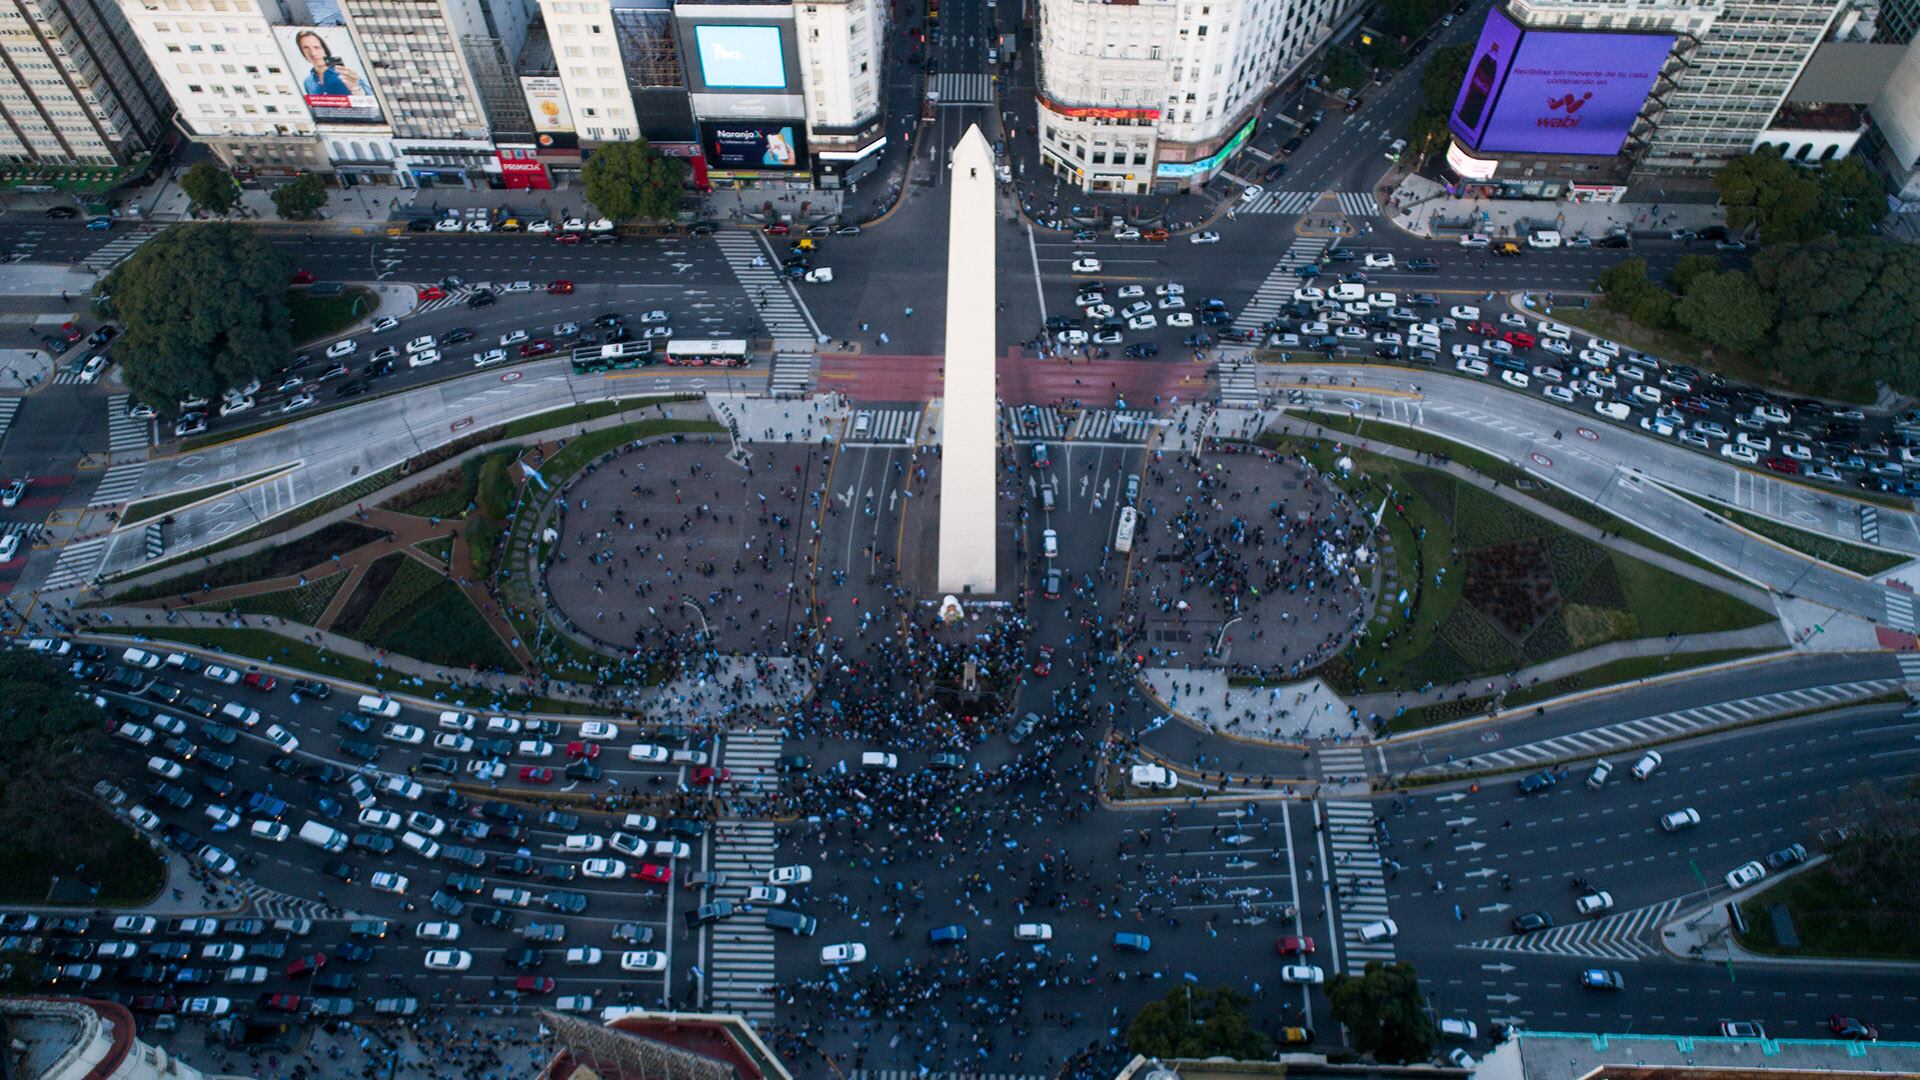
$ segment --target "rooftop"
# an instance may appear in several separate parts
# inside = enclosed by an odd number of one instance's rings
[[[1768,1080],[1811,1080],[1844,1076],[1920,1076],[1920,1043],[1782,1039],[1766,1040],[1681,1036],[1579,1034],[1521,1031],[1482,1059],[1475,1080],[1715,1080],[1761,1076]]]

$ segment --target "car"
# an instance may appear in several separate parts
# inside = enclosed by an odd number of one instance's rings
[[[867,950],[865,944],[850,942],[826,946],[821,949],[820,958],[822,966],[843,966],[862,963],[867,959]]]
[[[1369,253],[1364,256],[1364,266],[1369,269],[1390,269],[1396,267],[1396,257],[1390,253]]]
[[[325,351],[326,359],[335,360],[351,355],[358,350],[357,339],[347,338],[329,345]]]
[[[1128,952],[1146,953],[1150,952],[1152,945],[1150,937],[1143,933],[1121,931],[1114,934],[1112,939],[1114,948],[1119,951]]]
[[[1635,779],[1644,780],[1654,772],[1664,760],[1657,750],[1649,750],[1636,762],[1631,771]]]
[[[1766,865],[1756,860],[1746,863],[1727,873],[1725,879],[1729,888],[1736,891],[1745,888],[1762,879],[1767,873]]]
[[[423,967],[429,971],[466,971],[472,967],[473,959],[472,953],[465,950],[451,949],[428,950],[423,959]]]
[[[620,733],[618,725],[614,723],[605,721],[588,721],[581,724],[578,733],[582,740],[599,741],[610,741],[618,738]]]
[[[1220,239],[1219,233],[1209,230],[1204,230],[1191,234],[1189,238],[1190,244],[1201,245],[1218,243]]]
[[[619,962],[621,970],[629,972],[648,973],[657,973],[666,971],[667,958],[665,952],[654,950],[622,951]]]
[[[1557,783],[1559,777],[1550,770],[1542,770],[1523,777],[1518,783],[1519,793],[1523,796],[1537,794],[1547,790]]]
[[[630,875],[635,879],[655,884],[671,884],[673,873],[671,865],[654,863],[643,863]]]
[[[1769,869],[1776,871],[1800,864],[1808,859],[1808,852],[1803,844],[1795,843],[1769,854],[1766,861]]]
[[[1240,201],[1247,203],[1253,202],[1265,193],[1264,188],[1257,184],[1250,184],[1243,188],[1240,194]]]
[[[1298,985],[1322,985],[1325,980],[1324,970],[1316,965],[1284,965],[1280,971],[1280,977],[1283,983]]]
[[[1604,400],[1595,403],[1594,410],[1599,415],[1618,421],[1625,421],[1631,418],[1631,407],[1624,403]]]
[[[552,992],[556,983],[550,976],[524,975],[516,978],[513,987],[516,992],[524,994],[543,994]]]
[[[1696,809],[1689,807],[1673,811],[1663,815],[1659,820],[1660,826],[1664,831],[1675,832],[1698,825],[1702,819]]]
[[[1287,935],[1278,939],[1276,943],[1276,952],[1281,956],[1310,955],[1316,951],[1316,944],[1314,939],[1310,937]]]
[[[1090,257],[1084,257],[1074,260],[1071,266],[1072,272],[1086,274],[1102,272],[1102,264],[1099,259]]]
[[[1721,1037],[1749,1039],[1766,1039],[1767,1037],[1763,1024],[1759,1021],[1723,1021],[1719,1023]]]
[[[409,880],[406,876],[389,871],[380,871],[373,874],[368,884],[375,890],[403,896],[407,891]]]
[[[1053,939],[1053,929],[1051,925],[1046,923],[1022,923],[1015,926],[1014,933],[1014,940],[1021,942],[1045,942]]]
[[[1878,1026],[1838,1013],[1829,1015],[1827,1023],[1830,1033],[1839,1038],[1860,1041],[1873,1041],[1879,1038]]]
[[[1552,928],[1553,922],[1551,915],[1544,911],[1534,911],[1517,916],[1511,920],[1511,925],[1515,934],[1525,934]]]
[[[1624,980],[1619,972],[1602,969],[1586,969],[1579,974],[1578,983],[1585,988],[1619,991],[1624,989]]]
[[[1605,757],[1596,761],[1586,780],[1586,786],[1594,790],[1602,789],[1613,771],[1613,765]]]
[[[623,860],[610,858],[596,858],[584,860],[580,871],[587,878],[612,879],[625,878],[628,866]]]

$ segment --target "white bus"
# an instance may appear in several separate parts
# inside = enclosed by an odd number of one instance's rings
[[[1137,510],[1131,506],[1121,508],[1117,531],[1113,548],[1120,553],[1130,553],[1137,523]]]
[[[671,366],[741,366],[747,363],[747,342],[742,339],[675,339],[668,342],[665,352],[665,363]]]

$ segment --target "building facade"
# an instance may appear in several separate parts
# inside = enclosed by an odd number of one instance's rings
[[[0,162],[99,167],[126,165],[158,142],[172,110],[166,91],[115,0],[5,0],[0,3],[0,111]]]
[[[208,1074],[137,1037],[134,1019],[123,1005],[73,998],[28,997],[0,999],[0,1053],[10,1055],[5,1074],[45,1080],[246,1080],[229,1074]]]
[[[887,39],[888,8],[877,0],[817,0],[795,5],[796,30],[806,103],[806,119],[815,159],[815,177],[825,186],[856,182],[879,163],[879,151],[885,144],[884,43]]]
[[[1260,105],[1268,93],[1296,74],[1363,7],[1359,0],[1145,0],[1134,5],[1085,0],[1039,0],[1036,35],[1039,43],[1039,137],[1043,159],[1056,174],[1086,191],[1144,193],[1155,188],[1190,188],[1209,181],[1252,133]]]

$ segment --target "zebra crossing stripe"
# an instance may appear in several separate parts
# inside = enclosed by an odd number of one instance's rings
[[[714,239],[749,299],[758,306],[760,319],[774,338],[803,338],[810,342],[818,340],[818,329],[794,295],[788,280],[774,269],[775,261],[770,258],[756,233],[737,230],[722,230],[714,235]],[[754,265],[757,257],[764,265]]]
[[[151,444],[152,422],[130,416],[127,412],[130,399],[129,394],[117,394],[109,397],[107,404],[109,429],[109,454],[145,449]]]
[[[1862,504],[1859,509],[1860,525],[1860,534],[1863,541],[1872,544],[1878,544],[1880,536],[1879,519],[1877,508],[1869,505]]]
[[[67,588],[83,584],[91,579],[104,557],[108,537],[100,537],[68,545],[62,549],[43,588],[50,591]]]
[[[1920,653],[1904,652],[1897,655],[1897,661],[1904,677],[1908,680],[1920,680]]]
[[[1137,410],[1091,409],[1082,413],[1073,435],[1076,439],[1090,441],[1145,441],[1151,426],[1153,413]]]
[[[1647,933],[1667,921],[1681,907],[1681,900],[1674,899],[1592,920],[1560,926],[1526,935],[1513,935],[1467,943],[1464,948],[1633,962],[1659,955],[1659,949],[1645,940]]]
[[[775,396],[787,396],[804,397],[812,390],[815,373],[815,354],[808,352],[781,351],[775,355],[770,374],[770,389]]]
[[[1042,440],[1059,440],[1067,438],[1070,428],[1069,420],[1052,407],[1038,406],[1002,406],[1002,420],[1015,438],[1036,438]]]
[[[1394,961],[1396,955],[1393,941],[1365,943],[1359,939],[1358,925],[1388,916],[1382,862],[1378,853],[1372,804],[1365,802],[1328,800],[1324,805],[1329,845],[1336,855],[1332,873],[1337,887],[1344,969],[1350,974],[1362,974],[1368,960]],[[1364,761],[1348,767],[1364,767]]]
[[[1277,191],[1265,193],[1236,212],[1240,214],[1276,214],[1297,215],[1305,212],[1320,198],[1320,191]]]
[[[441,309],[465,304],[472,295],[483,290],[477,285],[468,284],[455,287],[443,297],[433,300],[418,303],[411,314],[420,315],[429,313]]]
[[[1335,194],[1340,211],[1349,216],[1364,217],[1379,216],[1379,208],[1377,203],[1369,193],[1342,192]]]
[[[977,105],[991,104],[993,100],[991,76],[984,73],[952,73],[942,72],[935,75],[933,90],[938,96],[938,104],[942,106]]]
[[[147,463],[143,461],[133,461],[114,465],[108,468],[88,503],[89,507],[115,504],[125,501],[139,488]]]
[[[23,399],[16,397],[0,398],[0,441],[3,441],[15,415],[21,406]]]
[[[1317,261],[1330,244],[1324,238],[1295,238],[1281,259],[1236,316],[1233,326],[1237,332],[1256,332],[1266,322],[1276,316],[1284,305],[1291,302],[1293,291],[1300,286],[1302,280],[1296,272],[1300,266]]]
[[[919,428],[921,409],[877,408],[858,411],[848,422],[848,443],[867,444],[888,444],[911,445]],[[853,426],[862,415],[868,418],[868,430],[856,439],[852,438]]]
[[[138,248],[169,226],[152,224],[139,226],[134,232],[120,236],[98,249],[81,263],[85,268],[97,274],[102,274],[112,269],[127,258]]]
[[[1901,590],[1889,588],[1885,590],[1885,603],[1888,624],[1896,629],[1912,633],[1916,630],[1915,622],[1913,594]]]
[[[774,1004],[766,989],[776,980],[774,930],[761,924],[745,922],[716,924],[710,929],[708,974],[704,983],[711,1006],[739,1012],[751,1020],[771,1022],[775,1017]],[[751,886],[761,881],[777,856],[773,823],[764,821],[724,821],[717,823],[712,865],[729,873],[730,881],[713,889],[714,898],[743,900]],[[764,736],[723,736],[721,752],[723,761],[731,762],[735,742],[742,752],[758,759],[769,748]]]

